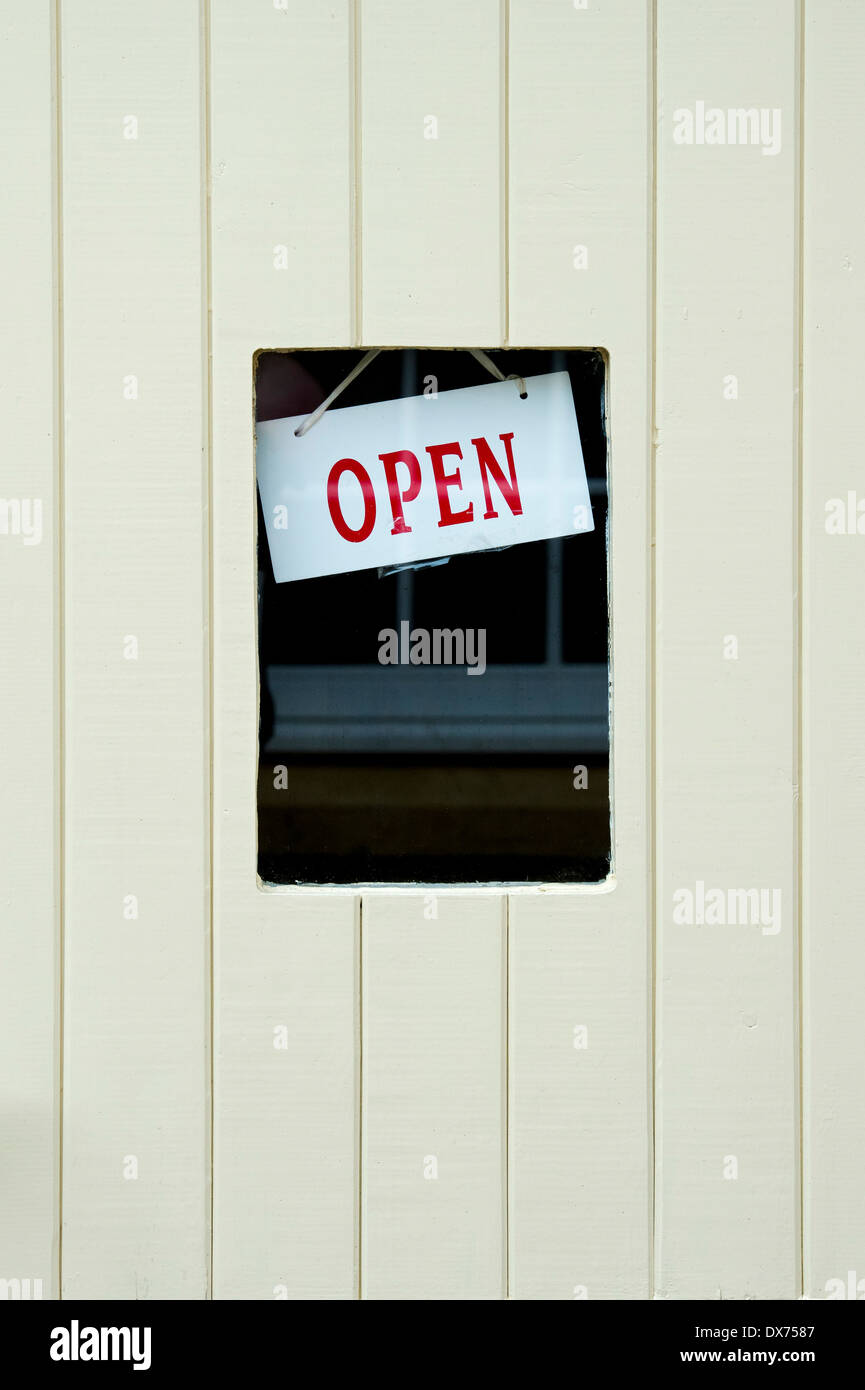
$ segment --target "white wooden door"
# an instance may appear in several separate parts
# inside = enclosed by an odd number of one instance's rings
[[[858,849],[864,769],[859,749],[862,433],[855,410],[863,207],[853,138],[865,112],[859,69],[865,10],[844,0],[396,0],[0,1],[7,78],[0,93],[10,206],[0,223],[6,327],[0,383],[0,563],[9,598],[0,702],[8,742],[0,832],[7,854],[2,883],[0,1279],[12,1298],[37,1280],[44,1297],[276,1299],[683,1299],[820,1297],[865,1260]],[[258,350],[373,347],[602,348],[607,362],[613,866],[607,882],[561,887],[455,886],[388,887],[266,887],[255,874],[258,689],[253,361]],[[773,909],[749,924],[683,918],[710,893]],[[705,139],[707,110],[723,112],[725,139]]]

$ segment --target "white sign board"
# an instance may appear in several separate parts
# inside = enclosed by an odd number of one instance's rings
[[[301,438],[294,434],[306,415],[257,423],[257,476],[275,579],[280,582],[412,562],[551,538],[593,529],[591,506],[569,376],[563,371],[525,378],[526,399],[522,399],[516,380],[345,408],[331,408]]]

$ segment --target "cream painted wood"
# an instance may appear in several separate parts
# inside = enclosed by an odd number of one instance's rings
[[[667,1298],[791,1298],[798,1292],[799,1264],[796,721],[797,331],[797,28],[789,0],[716,0],[704,5],[668,0],[658,8],[657,292],[657,752],[656,1296]],[[673,136],[677,110],[707,107],[781,110],[781,148],[766,156],[757,144],[675,144]],[[779,929],[773,935],[771,896],[761,925],[687,925],[674,921],[675,894],[688,889],[696,901],[698,883],[708,890],[780,890]]]
[[[53,101],[53,9],[48,0],[24,6],[5,0],[0,8],[0,42],[6,55],[0,101],[6,214],[0,222],[0,300],[4,307],[4,333],[0,342],[0,494],[3,509],[0,538],[0,589],[4,594],[4,655],[0,672],[0,727],[3,731],[3,790],[0,799],[0,843],[3,847],[0,904],[0,1054],[4,1060],[0,1081],[3,1138],[0,1160],[0,1280],[28,1280],[32,1297],[40,1280],[42,1298],[56,1298],[58,1286],[59,1188],[59,800],[61,791],[58,614],[59,534],[58,521],[59,388],[56,331],[57,276],[55,127]]]
[[[352,338],[352,245],[351,6],[344,0],[324,6],[239,6],[231,0],[213,0],[210,10],[213,376],[214,1020],[214,1297],[221,1298],[349,1299],[357,1295],[358,1071],[358,899],[350,890],[262,891],[256,877],[257,680],[253,355],[258,348],[349,344]]]
[[[861,836],[862,537],[826,531],[826,503],[865,499],[858,403],[863,202],[857,158],[865,17],[853,0],[589,0],[585,10],[567,0],[350,0],[113,4],[108,0],[0,0],[6,198],[0,276],[6,324],[0,382],[1,578],[8,594],[0,708],[4,732],[0,970],[0,1277],[58,1295],[61,1175],[63,1295],[78,1298],[501,1299],[795,1297],[801,1286],[815,1299],[865,1277],[859,848]],[[609,356],[614,875],[595,889],[368,889],[308,889],[269,890],[256,882],[257,658],[252,370],[256,349],[408,344],[602,347]],[[674,112],[697,105],[781,110],[781,151],[673,143]],[[674,922],[674,893],[697,886],[781,891],[781,930]],[[210,1283],[210,965],[214,976],[213,1269]],[[14,502],[42,501],[40,544],[16,533]],[[795,386],[803,356],[801,477]],[[210,955],[211,756],[214,936]],[[653,1058],[655,1220],[651,1231]],[[798,922],[802,870],[801,1040]]]
[[[362,1297],[502,1299],[505,1289],[504,1150],[504,895],[486,892],[438,893],[438,919],[425,919],[423,897],[398,889],[366,896],[363,911],[363,1036]],[[503,206],[502,161],[502,8],[493,0],[467,7],[451,0],[431,8],[421,0],[369,0],[360,6],[359,93],[362,113],[360,223],[362,325],[366,345],[495,345],[502,341]],[[438,1160],[439,1178],[423,1176],[427,1158]]]
[[[358,1020],[357,901],[351,894],[264,895],[267,909],[245,910],[237,887],[232,900],[238,902],[238,943],[230,940],[225,926],[216,980],[217,1028],[214,1248],[214,1297],[253,1299],[350,1299],[357,1295],[357,1194],[358,1172],[357,1101]]]
[[[238,5],[235,0],[210,0],[212,149],[211,156],[214,294],[219,296],[213,334],[222,351],[227,340],[243,350],[351,345],[354,268],[351,212],[354,177],[352,18],[352,0],[333,0],[325,5]],[[248,413],[251,409],[251,359],[242,382],[236,384]]]
[[[502,21],[504,10],[500,0],[435,0],[361,0],[359,33],[360,109],[362,113],[360,219],[362,338],[369,345],[496,345],[502,341],[503,146]]]
[[[510,0],[509,263],[511,341],[529,345],[602,346],[610,356],[607,401],[609,435],[614,829],[614,875],[603,889],[521,890],[510,897],[510,1296],[529,1299],[644,1298],[649,1295],[651,917],[649,888],[647,626],[649,599],[650,269],[651,215],[650,110],[651,36],[648,7],[640,0],[586,9]]]
[[[209,1238],[208,1013],[208,799],[206,463],[204,425],[200,34],[197,8],[160,0],[120,9],[108,0],[79,0],[61,7],[66,465],[65,469],[66,879],[63,1165],[63,1296],[126,1299],[203,1298],[207,1287]]]
[[[362,1295],[364,1299],[497,1300],[506,1296],[505,1196],[506,899],[495,892],[421,891],[365,893],[362,912],[362,981]]]
[[[863,922],[865,898],[861,868],[863,831],[862,693],[865,676],[862,618],[865,595],[865,437],[860,410],[864,293],[859,273],[865,261],[865,201],[858,147],[865,111],[860,59],[865,48],[865,9],[836,0],[815,4],[805,6],[804,142],[803,661],[803,1055],[804,1289],[813,1298],[838,1297],[838,1279],[847,1294],[851,1270],[860,1300],[865,1289],[865,1217],[862,1176],[865,1166],[865,1045],[862,1032]],[[861,507],[855,534],[848,524],[851,492],[854,512]]]

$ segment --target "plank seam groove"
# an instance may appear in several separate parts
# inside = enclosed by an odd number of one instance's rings
[[[365,340],[363,321],[362,214],[362,183],[361,40],[360,0],[352,0],[350,12],[351,77],[350,84],[350,119],[352,131],[352,173],[350,195],[353,294],[352,299],[352,339],[355,346],[360,346]]]
[[[804,1082],[803,1049],[804,1010],[803,998],[804,958],[803,925],[804,900],[803,885],[803,742],[804,736],[803,703],[804,677],[803,638],[804,597],[803,592],[803,550],[804,460],[803,437],[804,341],[804,179],[805,23],[804,0],[798,0],[796,10],[798,77],[797,89],[798,103],[797,135],[799,144],[796,180],[796,326],[797,348],[796,377],[796,483],[793,568],[796,586],[796,662],[795,681],[796,719],[795,723],[797,782],[796,825],[796,885],[798,901],[796,962],[798,1099],[798,1167],[800,1282],[799,1293],[805,1293]]]
[[[65,723],[66,676],[65,669],[65,554],[64,543],[65,521],[65,403],[64,380],[65,367],[63,302],[64,280],[63,234],[62,96],[61,0],[54,0],[53,15],[51,94],[54,105],[53,149],[55,213],[55,323],[56,495],[55,514],[57,570],[56,592],[58,631],[56,640],[57,682],[56,688],[58,753],[57,764],[57,828],[56,837],[58,864],[57,878],[58,892],[57,917],[59,943],[57,969],[58,1022],[57,1060],[58,1110],[57,1122],[58,1166],[56,1177],[58,1204],[57,1272],[59,1301],[63,1296],[63,1192],[65,993],[65,799],[66,792],[65,759],[66,748]]]
[[[649,346],[649,391],[648,512],[649,546],[647,661],[648,665],[648,783],[646,808],[649,813],[648,843],[649,993],[649,1074],[647,1081],[650,1114],[648,1129],[649,1157],[648,1284],[649,1298],[653,1300],[655,1289],[655,1226],[657,1219],[656,1144],[657,893],[657,788],[655,771],[657,750],[656,661],[657,606],[656,573],[657,496],[656,491],[657,439],[657,370],[658,330],[657,319],[658,273],[657,237],[658,231],[657,190],[658,144],[658,25],[657,0],[651,0],[651,44],[649,56],[649,171],[651,194],[647,285],[650,302],[648,316]]]
[[[503,896],[504,918],[504,1108],[503,1141],[504,1176],[503,1190],[504,1198],[504,1237],[503,1242],[504,1272],[504,1301],[510,1300],[511,1244],[510,1239],[510,1213],[511,1207],[510,1184],[510,1024],[510,895],[506,892]]]
[[[501,74],[500,115],[502,135],[502,143],[500,155],[500,170],[503,224],[501,266],[502,279],[501,294],[501,317],[503,346],[508,346],[510,339],[509,267],[510,257],[510,199],[509,176],[510,165],[509,148],[510,67],[509,58],[510,30],[510,0],[501,0],[501,45],[502,49]]]
[[[357,1247],[357,1300],[363,1302],[363,1180],[364,1176],[363,1163],[364,1118],[363,1107],[363,1034],[364,1012],[363,989],[363,894],[359,893],[357,899],[357,985],[358,1015],[357,1103],[358,1115],[356,1129],[358,1144],[356,1231]]]
[[[208,1127],[209,1150],[208,1239],[208,1266],[206,1272],[206,1298],[213,1300],[215,1093],[214,1011],[214,712],[213,553],[214,549],[212,444],[213,440],[212,230],[211,72],[210,68],[211,0],[201,0],[201,134],[202,170],[203,344],[205,358],[202,376],[205,438],[204,443],[207,509],[206,560],[208,571],[204,588],[207,609],[205,614],[208,637],[207,658],[207,723],[205,760],[209,781],[207,799],[209,871],[208,876],[209,925],[208,960],[209,973],[208,1036],[209,1055],[206,1067],[210,1088]]]

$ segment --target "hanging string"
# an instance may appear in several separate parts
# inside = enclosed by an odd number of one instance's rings
[[[302,437],[323,415],[332,403],[342,392],[372,361],[382,350],[378,349],[371,349],[330,394],[317,408],[312,414],[307,417],[295,431],[295,437]]]
[[[370,349],[322,403],[295,430],[295,436],[299,438],[303,436],[319,421],[330,406],[350,383],[372,362],[383,349]],[[491,359],[480,349],[468,349],[472,356],[499,381],[513,380],[517,382],[521,399],[527,399],[527,392],[524,378],[516,374],[505,375]]]
[[[521,399],[527,399],[527,393],[524,378],[516,374],[505,375],[493,361],[481,349],[468,349],[472,356],[494,376],[500,381],[511,380],[517,381]]]

